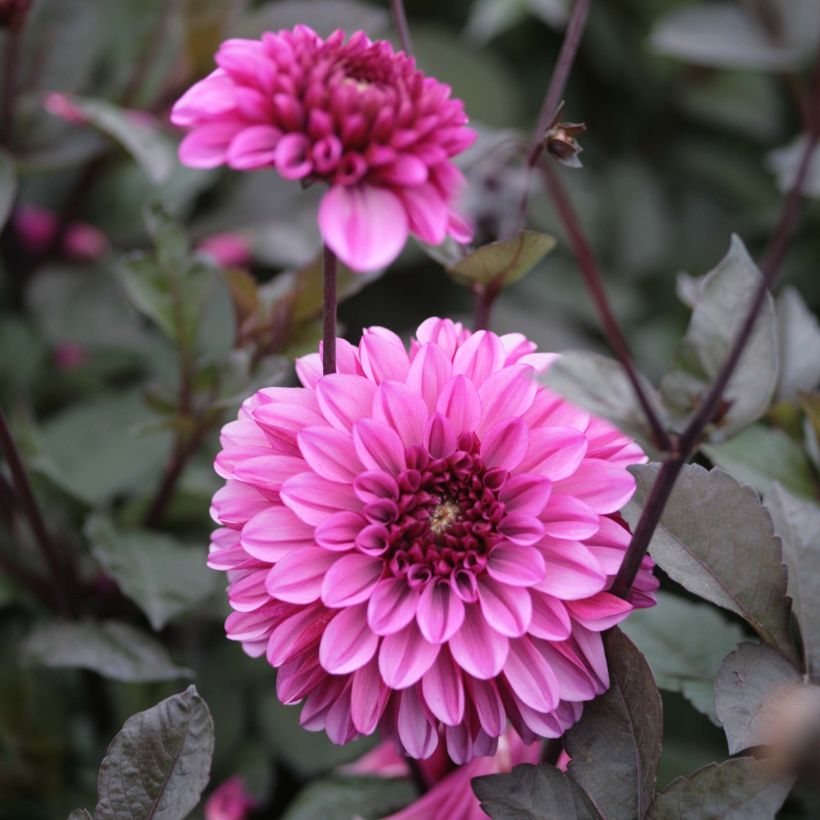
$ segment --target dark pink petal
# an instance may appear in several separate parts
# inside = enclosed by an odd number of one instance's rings
[[[478,584],[478,594],[482,612],[488,624],[496,631],[508,637],[519,637],[526,632],[530,622],[532,613],[531,599],[528,590],[518,587],[511,587],[483,575]]]
[[[340,558],[330,567],[323,580],[321,590],[322,601],[327,607],[336,608],[349,606],[366,601],[381,577],[383,569],[383,561],[358,553],[351,553]]]
[[[361,366],[365,375],[378,384],[388,380],[404,382],[409,369],[409,358],[404,345],[400,338],[393,332],[381,327],[372,327],[365,330],[359,346]]]
[[[421,185],[427,181],[428,175],[427,164],[412,154],[405,153],[399,155],[393,163],[381,170],[379,175],[385,182],[402,188]]]
[[[370,416],[376,385],[365,377],[356,375],[336,373],[323,377],[316,387],[316,398],[323,417],[333,426],[342,431],[350,431],[357,420]]]
[[[408,228],[406,210],[398,196],[386,189],[369,186],[351,187],[333,186],[323,197],[319,211],[319,224],[324,240],[343,262],[355,270],[366,272],[385,267],[394,261],[401,251],[407,238]]]
[[[397,719],[397,729],[400,741],[408,754],[417,759],[426,759],[432,755],[438,744],[438,736],[435,724],[427,715],[424,709],[418,687],[410,687],[401,693]]]
[[[257,514],[246,523],[242,530],[241,537],[242,548],[251,556],[266,562],[273,563],[279,560],[293,550],[314,545],[313,527],[302,522],[292,511],[285,507],[278,506],[269,508]]]
[[[504,363],[505,355],[503,347],[497,334],[482,330],[473,333],[458,349],[453,359],[453,374],[464,374],[478,387],[493,373],[500,369]]]
[[[450,639],[448,645],[455,660],[464,671],[481,680],[488,680],[499,674],[507,658],[509,643],[508,638],[500,634],[487,623],[479,606],[474,604],[466,607],[464,620],[462,626]]]
[[[419,628],[423,636],[432,643],[445,643],[461,626],[464,619],[464,604],[445,580],[438,580],[426,585],[420,596],[416,613]]]
[[[571,620],[566,607],[563,602],[552,596],[532,589],[531,594],[533,613],[528,632],[535,637],[551,641],[562,641],[569,637],[571,630]]]
[[[591,552],[582,543],[566,540],[545,538],[538,547],[542,552],[546,562],[546,573],[544,579],[535,587],[539,590],[563,600],[576,600],[588,597],[602,591],[607,581],[606,575]]]
[[[447,725],[454,726],[460,723],[464,716],[465,696],[461,673],[459,669],[446,650],[442,650],[439,654],[435,662],[423,677],[421,684],[423,696],[427,706],[433,714],[437,718]]]
[[[313,162],[310,152],[310,142],[303,134],[289,133],[280,138],[275,149],[275,164],[278,171],[284,178],[295,180],[309,176],[313,169]]]
[[[587,669],[584,663],[569,647],[569,642],[554,643],[538,640],[534,642],[538,652],[553,671],[556,679],[560,696],[563,700],[580,701],[592,700],[597,693],[597,683]]]
[[[385,684],[394,689],[406,689],[418,681],[433,664],[440,650],[440,646],[429,642],[422,636],[415,623],[411,622],[399,632],[383,637],[379,656],[379,669]]]
[[[509,655],[505,664],[503,674],[517,698],[535,710],[542,712],[550,712],[557,706],[559,698],[559,682],[549,664],[535,647],[529,637],[510,641]]]
[[[326,426],[310,426],[302,430],[297,438],[301,454],[309,466],[319,475],[332,481],[350,482],[364,469],[356,454],[351,434]]]
[[[351,715],[353,723],[358,731],[364,735],[374,734],[383,713],[390,695],[390,690],[382,681],[378,668],[378,664],[375,657],[353,673],[351,696]]]
[[[346,511],[340,511],[331,515],[315,528],[314,538],[317,544],[328,550],[339,552],[347,551],[354,548],[356,538],[361,530],[367,525],[366,520],[358,513]]]
[[[338,555],[318,547],[309,547],[291,551],[270,570],[265,585],[269,595],[279,600],[297,604],[305,604],[315,602],[320,596],[323,578],[332,565],[339,559]]]
[[[607,689],[610,683],[608,666],[603,644],[601,633],[589,630],[577,623],[573,623],[573,636],[572,636],[578,651],[578,656],[597,679],[599,684],[597,688],[598,693]]]
[[[371,628],[376,634],[384,636],[398,632],[408,625],[416,614],[419,595],[417,591],[410,588],[403,578],[388,577],[378,583],[373,591],[368,604],[368,622]]]
[[[459,375],[449,381],[444,390],[438,398],[437,407],[438,412],[446,416],[452,425],[454,431],[458,436],[463,432],[471,432],[475,430],[480,420],[482,407],[478,392],[472,382],[465,375]]]
[[[423,344],[414,357],[408,374],[407,383],[411,390],[422,396],[430,412],[434,412],[440,395],[452,377],[452,363],[442,349],[434,343]]]
[[[499,523],[498,530],[508,541],[521,546],[525,546],[533,544],[540,540],[544,533],[544,527],[541,521],[534,516],[521,512],[512,512]]]
[[[470,731],[466,725],[461,723],[454,726],[453,725],[445,726],[444,731],[447,753],[450,759],[459,766],[468,762],[474,757],[473,746],[473,742]],[[451,794],[448,802],[454,802],[455,795]]]
[[[396,381],[386,381],[381,384],[375,396],[373,407],[373,415],[376,420],[388,425],[397,432],[404,446],[421,445],[428,416],[427,408],[422,398],[405,385]]]
[[[323,668],[333,675],[342,675],[351,673],[362,667],[375,655],[380,638],[368,628],[366,614],[366,606],[362,604],[357,606],[342,609],[330,622],[325,629],[320,642],[319,657]]]
[[[557,492],[553,492],[547,505],[538,516],[544,525],[545,534],[554,538],[561,538],[573,540],[583,540],[594,536],[600,526],[601,518],[588,504],[572,496]]]
[[[245,127],[241,121],[226,120],[221,122],[199,126],[189,133],[182,141],[179,147],[179,157],[182,164],[196,168],[213,168],[225,163],[229,144],[237,133]]]
[[[362,419],[354,424],[353,433],[354,445],[359,458],[366,468],[370,470],[380,470],[395,475],[406,468],[405,449],[399,436],[391,427],[371,419]]]
[[[556,483],[555,490],[577,497],[588,504],[594,511],[600,514],[612,513],[622,508],[635,492],[635,478],[624,468],[599,459],[586,459],[570,477]]]
[[[215,118],[228,113],[234,109],[233,93],[236,85],[221,69],[217,69],[209,75],[192,86],[173,106],[170,118],[173,124],[179,126],[193,126],[203,119]]]
[[[401,190],[401,196],[408,218],[408,226],[410,231],[424,242],[433,245],[441,244],[446,237],[449,220],[449,210],[446,202],[432,184],[423,184],[416,187]]]
[[[533,515],[540,515],[550,498],[552,490],[552,482],[545,477],[526,473],[512,476],[506,481],[499,494],[499,500],[504,503],[508,510]]]
[[[507,542],[501,542],[494,547],[490,553],[487,568],[489,575],[498,582],[512,586],[528,587],[538,583],[544,578],[546,567],[544,560],[540,552],[536,549],[514,545]]]
[[[356,497],[350,485],[326,480],[312,473],[301,473],[285,482],[280,492],[282,500],[297,516],[307,523],[314,525],[320,524],[331,515],[341,510],[356,511],[361,508],[361,503]]]
[[[443,414],[435,413],[429,420],[426,426],[424,440],[426,449],[433,458],[445,458],[455,451],[457,444],[457,436],[449,420]]]
[[[511,417],[521,416],[532,404],[537,388],[532,369],[525,365],[511,365],[491,374],[481,385],[478,390],[483,410],[481,421],[477,431],[479,435],[497,423]]]
[[[271,126],[265,125],[255,125],[244,128],[232,139],[227,154],[227,164],[234,169],[241,170],[270,166],[274,164],[277,145],[281,137],[281,131]]]
[[[543,475],[555,482],[565,478],[575,472],[585,456],[587,448],[587,441],[584,435],[570,428],[540,427],[530,430],[529,448],[526,456],[518,467],[520,472],[534,473]]]
[[[276,627],[269,638],[267,650],[267,659],[272,666],[277,667],[300,654],[310,647],[314,647],[319,641],[331,615],[330,611],[325,610],[320,604],[299,609],[294,614],[283,621]]]
[[[470,700],[475,708],[479,721],[484,731],[491,737],[500,737],[506,728],[507,718],[503,703],[493,680],[478,680],[471,677],[468,681],[468,686],[470,693]]]
[[[352,720],[351,709],[351,685],[347,685],[328,711],[325,721],[325,730],[331,742],[340,745],[347,744],[357,737],[358,733]]]
[[[510,471],[519,465],[527,452],[529,436],[527,425],[519,418],[512,418],[500,422],[488,430],[484,436],[481,444],[480,455],[486,466],[493,468],[502,468]]]
[[[304,471],[307,465],[302,458],[280,455],[252,457],[236,465],[234,472],[235,478],[264,490],[278,492],[288,479]]]
[[[399,494],[398,484],[393,477],[379,470],[362,472],[354,481],[354,490],[359,499],[366,504],[373,503],[383,500],[398,500]]]
[[[588,598],[568,602],[567,607],[573,618],[587,628],[593,631],[602,631],[610,628],[624,619],[633,608],[632,604],[607,592],[600,592]]]
[[[232,607],[241,612],[251,612],[269,602],[270,598],[266,588],[267,568],[259,570],[254,570],[234,579],[228,588],[228,598]]]

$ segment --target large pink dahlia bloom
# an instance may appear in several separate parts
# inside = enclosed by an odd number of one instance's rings
[[[231,39],[222,44],[216,56],[217,70],[188,90],[172,109],[172,122],[192,130],[180,145],[180,159],[189,166],[207,168],[225,164],[239,170],[273,167],[286,179],[321,180],[330,185],[319,208],[319,227],[326,243],[349,267],[366,272],[387,265],[400,253],[409,231],[427,243],[440,244],[448,234],[462,242],[470,239],[470,230],[452,208],[464,179],[450,159],[471,145],[476,134],[468,128],[462,101],[450,98],[451,88],[417,70],[414,60],[384,41],[372,42],[360,31],[346,41],[344,32],[338,30],[325,40],[302,24],[293,30],[265,33],[261,40]]]
[[[656,583],[646,558],[628,603],[607,593],[630,538],[616,513],[634,493],[634,482],[626,467],[645,459],[639,447],[607,423],[571,405],[539,384],[533,376],[552,361],[519,334],[470,333],[451,321],[433,318],[421,324],[409,352],[395,334],[381,327],[366,330],[358,347],[338,339],[338,373],[323,376],[318,353],[297,361],[302,387],[263,389],[245,402],[236,421],[224,426],[216,468],[227,484],[214,495],[212,514],[221,527],[214,534],[209,566],[229,572],[227,635],[278,668],[277,694],[285,704],[304,702],[300,723],[309,730],[325,730],[336,744],[379,729],[409,755],[426,759],[443,739],[454,762],[493,753],[509,721],[524,740],[558,736],[580,716],[582,704],[608,688],[608,672],[600,632],[623,619],[634,606],[651,606]]]

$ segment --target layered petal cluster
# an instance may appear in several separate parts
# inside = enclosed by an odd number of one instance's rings
[[[440,244],[448,234],[461,242],[470,239],[470,230],[452,208],[464,181],[451,159],[471,145],[476,134],[468,128],[462,101],[451,98],[451,88],[417,70],[414,60],[384,41],[373,42],[359,31],[346,40],[344,31],[337,31],[325,40],[302,24],[291,30],[265,33],[260,40],[231,39],[223,43],[216,56],[217,69],[186,92],[174,106],[171,119],[177,125],[191,130],[179,146],[182,163],[203,169],[225,164],[239,170],[273,167],[286,179],[329,183],[319,210],[319,225],[326,243],[351,269],[367,271],[386,266],[399,254],[410,232],[429,244]]]
[[[570,404],[538,383],[535,376],[553,360],[519,334],[470,333],[451,321],[433,318],[422,323],[408,351],[394,332],[378,327],[366,330],[358,346],[337,340],[338,373],[323,376],[318,353],[296,362],[302,387],[262,389],[242,405],[238,420],[224,427],[215,469],[227,482],[213,499],[212,515],[221,526],[214,534],[209,566],[229,572],[228,598],[234,610],[226,623],[227,635],[278,668],[277,693],[284,704],[303,702],[301,725],[325,732],[338,744],[379,729],[405,753],[420,759],[432,756],[442,736],[448,753],[456,763],[494,753],[509,721],[524,741],[558,736],[579,718],[583,702],[606,690],[609,680],[600,632],[622,620],[634,606],[651,606],[656,583],[646,557],[628,603],[607,593],[631,537],[617,513],[634,492],[634,481],[626,467],[646,459],[638,446],[609,424]]]

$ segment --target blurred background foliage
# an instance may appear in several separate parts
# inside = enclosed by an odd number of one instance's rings
[[[0,574],[0,818],[51,818],[94,803],[97,767],[110,739],[129,715],[178,690],[192,676],[214,715],[216,739],[212,784],[241,773],[267,817],[280,816],[304,784],[359,756],[368,740],[341,749],[298,728],[298,710],[276,703],[273,672],[263,660],[252,661],[222,636],[227,607],[218,577],[204,568],[217,427],[257,385],[290,382],[292,357],[318,345],[320,304],[315,189],[304,191],[269,172],[194,171],[179,166],[167,110],[183,90],[210,70],[220,40],[305,22],[324,35],[337,27],[393,37],[387,4],[357,0],[35,0],[21,33],[0,33],[5,108],[0,123],[0,217],[9,217],[0,240],[0,400],[26,458],[48,527],[63,556],[58,569],[64,600],[38,600]],[[666,370],[689,314],[675,287],[710,270],[724,255],[734,232],[758,259],[776,218],[800,131],[800,112],[786,71],[805,58],[816,3],[812,0],[751,0],[732,6],[754,16],[789,2],[807,16],[802,26],[749,35],[733,18],[700,20],[685,0],[627,0],[595,4],[566,96],[565,119],[586,123],[582,170],[561,170],[602,266],[609,295],[643,372],[655,380]],[[525,182],[520,160],[560,45],[566,10],[563,0],[413,0],[407,4],[418,64],[453,86],[482,137],[462,162],[470,180],[467,204],[483,244],[510,229]],[[547,350],[606,348],[550,201],[536,184],[527,225],[557,237],[557,247],[533,272],[504,291],[494,311],[494,330],[523,332]],[[413,243],[385,276],[344,276],[340,322],[353,340],[365,325],[381,324],[406,334],[430,314],[469,320],[473,296]],[[666,728],[660,784],[726,755],[723,733],[690,703],[692,692],[677,681],[664,694]],[[774,455],[749,466],[743,445],[722,456],[763,483],[779,458],[796,494],[816,497],[816,464],[804,448],[800,411],[789,405],[767,417]],[[820,208],[814,199],[785,266],[784,277],[815,310],[820,306]],[[34,539],[16,511],[1,503],[0,551],[42,575]],[[729,646],[690,649],[708,682]],[[797,795],[782,816],[811,816],[810,798]],[[56,625],[43,614],[55,606],[67,620]],[[820,195],[820,167],[814,167],[809,186]],[[725,624],[736,640],[741,626]]]

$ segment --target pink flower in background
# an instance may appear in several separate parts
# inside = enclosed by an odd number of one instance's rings
[[[50,247],[58,229],[58,215],[51,210],[34,205],[23,205],[15,211],[14,224],[22,246],[31,253],[42,254]],[[90,262],[102,258],[110,249],[108,239],[100,230],[89,224],[81,222],[73,222],[68,225],[59,249],[66,258],[76,261]]]
[[[197,249],[201,252],[207,254],[218,264],[224,267],[245,267],[251,262],[251,243],[245,235],[238,233],[222,233],[208,236],[200,242]]]
[[[635,491],[627,466],[646,460],[638,445],[609,425],[540,386],[534,376],[553,360],[519,334],[470,333],[451,321],[433,318],[421,324],[408,352],[397,335],[383,328],[366,329],[358,347],[338,340],[338,373],[323,376],[318,353],[296,361],[303,387],[262,389],[242,405],[238,420],[223,427],[216,469],[227,483],[213,498],[212,515],[221,526],[214,534],[209,566],[229,573],[228,599],[234,611],[226,622],[227,635],[277,668],[277,693],[285,704],[304,702],[300,721],[307,730],[325,730],[336,744],[380,730],[405,753],[422,760],[434,754],[441,736],[453,761],[494,754],[509,721],[524,741],[559,736],[581,715],[582,704],[608,688],[608,671],[600,632],[625,618],[633,607],[652,606],[657,585],[646,557],[628,603],[607,593],[631,537],[617,513]]]
[[[190,130],[180,146],[180,161],[192,167],[209,168],[224,164],[239,170],[273,167],[286,179],[326,181],[330,187],[323,197],[318,217],[324,241],[351,269],[368,271],[388,265],[399,254],[410,232],[429,244],[440,244],[448,235],[467,242],[471,231],[452,208],[465,180],[450,160],[472,144],[476,134],[468,128],[462,101],[451,98],[450,88],[418,70],[413,59],[395,51],[387,41],[372,42],[360,31],[346,41],[344,32],[338,30],[325,40],[303,24],[294,29],[264,34],[261,40],[231,39],[222,44],[216,56],[217,69],[186,92],[173,108],[171,121]]]
[[[256,802],[252,796],[246,792],[243,778],[235,775],[218,786],[206,802],[204,809],[205,820],[244,820],[255,807]]]
[[[471,780],[476,777],[510,772],[515,766],[528,763],[533,764],[538,762],[542,747],[540,742],[526,744],[514,733],[508,730],[499,740],[497,751],[491,756],[477,758],[457,768],[447,762],[438,760],[432,766],[427,760],[420,763],[422,773],[430,785],[429,791],[409,806],[382,820],[484,820],[487,816],[481,809],[478,800],[472,790]],[[407,777],[410,773],[405,759],[396,753],[391,744],[386,741],[345,770],[353,774],[370,774],[386,777]],[[565,769],[568,758],[563,754],[563,761],[559,761],[559,768]]]
[[[90,358],[89,352],[87,347],[78,343],[68,342],[63,342],[56,345],[54,351],[54,360],[58,369],[64,372],[70,372],[80,367],[88,362]]]
[[[51,114],[62,119],[67,122],[75,125],[79,125],[87,123],[88,119],[85,113],[74,103],[69,95],[61,92],[49,92],[45,97],[43,101],[43,107]]]

